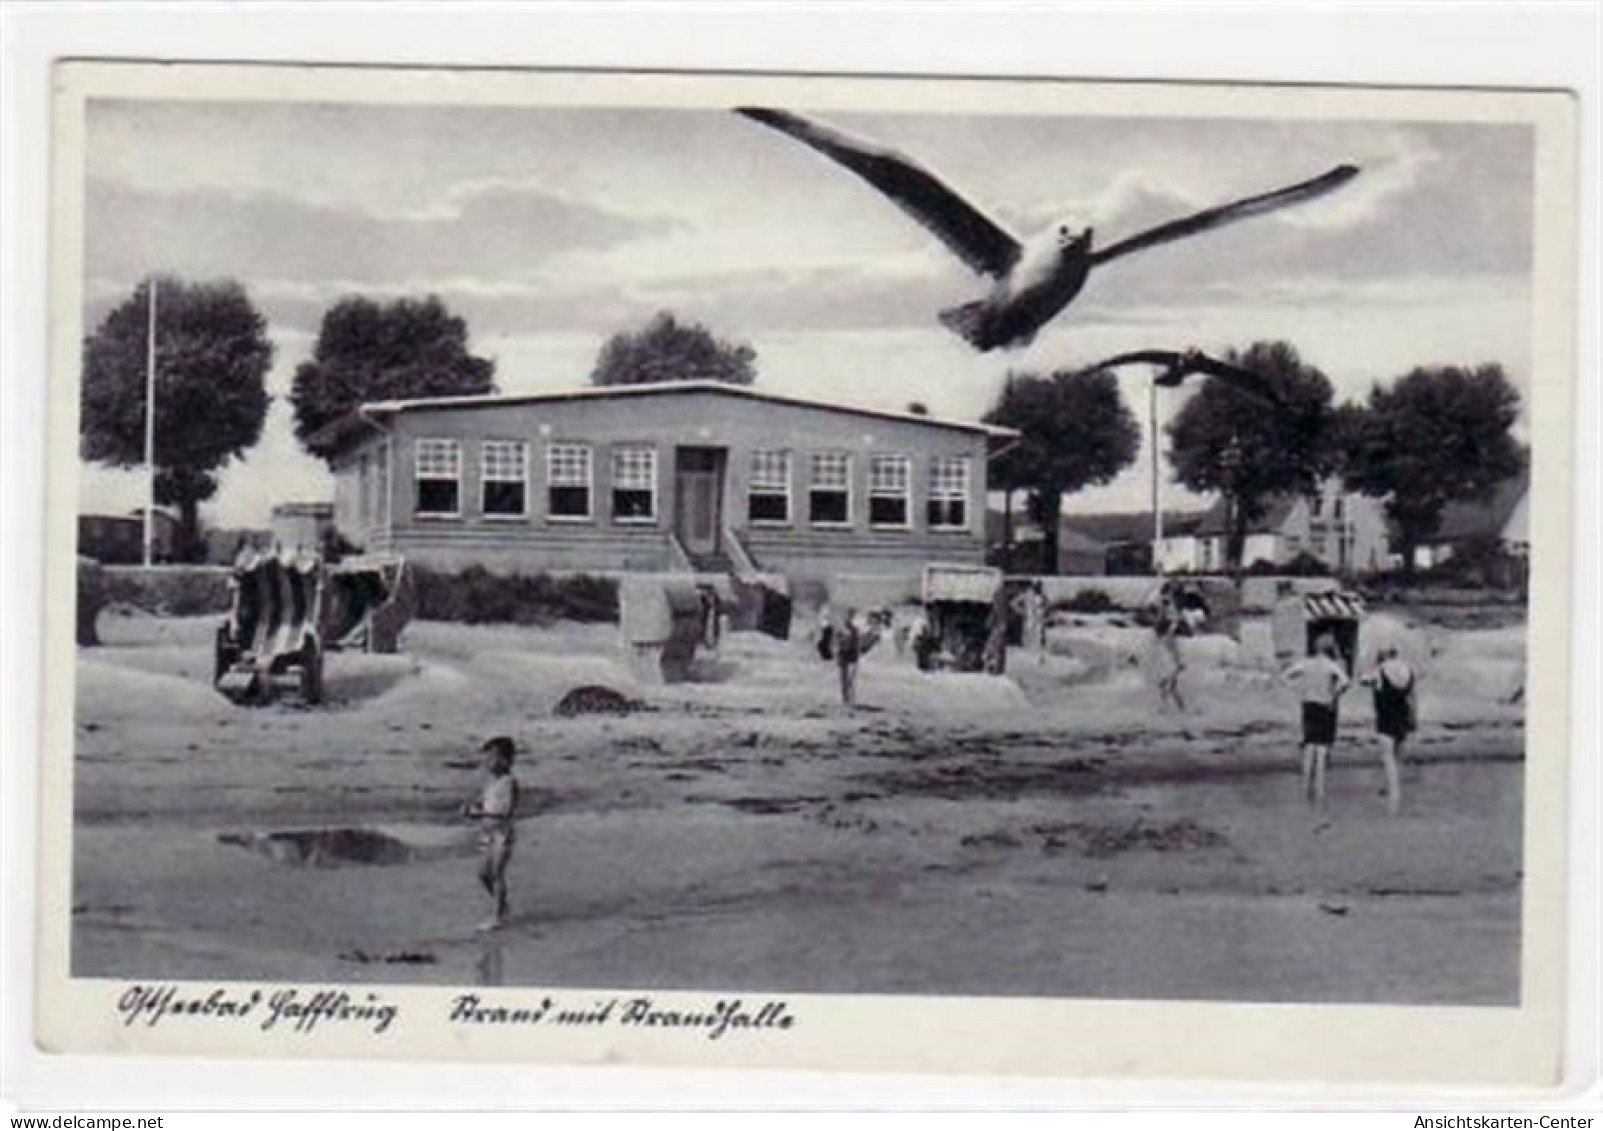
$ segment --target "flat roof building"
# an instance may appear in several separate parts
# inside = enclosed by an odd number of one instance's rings
[[[757,570],[820,577],[849,573],[914,573],[927,561],[982,562],[988,458],[1017,433],[991,425],[800,399],[709,380],[526,394],[376,402],[326,427],[312,442],[331,454],[336,482],[334,523],[341,536],[366,550],[391,551],[442,569],[478,564],[501,571]]]

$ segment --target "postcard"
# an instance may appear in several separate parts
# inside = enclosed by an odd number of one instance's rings
[[[1575,225],[1572,103],[1543,92],[62,61],[53,130],[52,367],[37,1041],[48,1051],[1496,1085],[1556,1083],[1563,1050]]]

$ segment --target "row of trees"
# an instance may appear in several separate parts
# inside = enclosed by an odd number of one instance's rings
[[[1227,355],[1229,360],[1274,382],[1285,405],[1276,412],[1225,382],[1207,380],[1167,427],[1176,480],[1194,492],[1219,494],[1229,503],[1228,560],[1239,565],[1246,532],[1276,494],[1310,491],[1325,476],[1339,474],[1351,489],[1384,499],[1407,563],[1414,547],[1434,534],[1447,503],[1485,497],[1524,463],[1512,432],[1520,397],[1499,366],[1421,368],[1370,390],[1366,403],[1334,406],[1331,381],[1284,342],[1264,342]],[[177,554],[191,556],[198,544],[198,505],[215,493],[217,471],[259,441],[270,398],[264,382],[274,354],[263,320],[238,282],[194,283],[168,278],[158,281],[156,361],[156,502],[179,509]],[[366,401],[494,393],[495,363],[471,353],[466,323],[433,296],[381,304],[362,297],[345,298],[326,311],[310,358],[297,367],[289,396],[298,440],[318,456],[318,432]],[[1112,480],[1137,457],[1142,433],[1110,371],[1011,375],[986,419],[1020,429],[1023,440],[996,461],[991,482],[1005,494],[1010,521],[1014,494],[1024,492],[1030,513],[1045,533],[1048,564],[1058,561],[1059,516],[1064,495]],[[82,394],[82,455],[117,467],[144,464],[148,284],[142,284],[108,315],[86,342]],[[590,377],[597,386],[708,378],[747,386],[756,378],[756,352],[664,312],[636,332],[615,334],[600,350]]]
[[[192,283],[167,276],[156,280],[155,403],[155,502],[178,510],[174,555],[183,561],[199,556],[199,504],[215,495],[218,471],[259,442],[270,400],[265,382],[274,354],[266,323],[239,283],[231,281]],[[471,352],[466,322],[432,296],[381,303],[360,297],[343,298],[326,311],[310,358],[296,367],[289,396],[296,438],[314,455],[330,457],[315,438],[325,426],[367,401],[496,393],[495,362]],[[147,364],[150,292],[148,280],[113,309],[86,340],[81,395],[81,455],[113,467],[139,467],[145,463]],[[590,378],[595,385],[613,385],[696,377],[749,385],[755,378],[756,352],[748,345],[721,341],[704,328],[661,313],[636,333],[618,333],[601,348]]]
[[[1247,531],[1277,495],[1312,491],[1327,476],[1339,475],[1349,489],[1382,499],[1406,566],[1412,564],[1414,548],[1432,537],[1449,502],[1484,499],[1524,465],[1525,455],[1511,433],[1519,411],[1519,396],[1499,365],[1419,367],[1390,383],[1373,385],[1365,402],[1334,405],[1331,381],[1285,342],[1262,342],[1226,355],[1229,361],[1272,380],[1284,403],[1278,412],[1226,382],[1206,381],[1166,428],[1175,479],[1194,492],[1219,494],[1228,504],[1227,560],[1239,567]],[[992,483],[1004,492],[1010,516],[1013,492],[1025,491],[1031,517],[1042,525],[1048,563],[1058,561],[1059,516],[1063,495],[1111,480],[1136,459],[1140,432],[1111,372],[1063,372],[1044,375],[1013,374],[986,419],[1021,430],[1022,442],[998,459]]]

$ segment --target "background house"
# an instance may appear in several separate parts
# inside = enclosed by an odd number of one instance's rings
[[[1332,573],[1365,573],[1385,569],[1393,562],[1390,541],[1381,501],[1344,490],[1339,480],[1332,477],[1310,494],[1278,496],[1267,501],[1263,514],[1249,525],[1241,553],[1243,569],[1259,564],[1286,565],[1305,555],[1317,560]],[[1205,515],[1195,532],[1193,569],[1204,573],[1223,569],[1227,563],[1228,506],[1222,497]]]
[[[1441,564],[1471,545],[1496,546],[1512,555],[1523,557],[1529,552],[1528,510],[1529,473],[1523,472],[1501,483],[1487,500],[1451,503],[1444,509],[1437,532],[1429,541],[1414,548],[1415,565],[1420,568],[1430,568]]]
[[[78,554],[109,564],[138,564],[144,561],[144,510],[140,509],[126,515],[82,514],[78,516]],[[177,521],[175,516],[157,507],[153,512],[152,559],[156,562],[170,562]]]
[[[334,507],[332,503],[314,502],[285,502],[272,507],[270,526],[271,540],[283,547],[315,550],[323,546],[327,535],[334,525]]]
[[[1154,567],[1154,518],[1151,510],[1065,516],[1062,521],[1061,547],[1076,545],[1073,557],[1066,551],[1060,553],[1061,571],[1123,575],[1151,574]],[[1166,571],[1189,568],[1189,544],[1201,515],[1193,512],[1165,511],[1164,516],[1164,539],[1158,544],[1157,557]]]
[[[996,426],[779,396],[718,382],[679,382],[509,396],[462,397],[374,403],[326,428],[315,440],[334,452],[334,522],[340,536],[365,549],[398,551],[413,560],[449,569],[477,563],[497,570],[769,570],[803,577],[858,573],[916,574],[927,561],[982,561],[988,456],[1016,433]]]
[[[1059,573],[1148,574],[1157,564],[1165,573],[1217,573],[1227,569],[1227,507],[1222,499],[1204,512],[1165,511],[1162,538],[1154,548],[1152,511],[1067,515],[1062,520]],[[1303,555],[1311,556],[1333,573],[1366,572],[1387,568],[1392,557],[1381,503],[1343,489],[1334,478],[1309,495],[1280,496],[1269,501],[1262,516],[1250,526],[1244,543],[1243,567],[1259,564],[1287,565]]]

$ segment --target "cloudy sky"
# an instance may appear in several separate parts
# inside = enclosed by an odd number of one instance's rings
[[[760,389],[895,408],[917,398],[941,415],[975,418],[990,405],[1006,372],[1080,365],[1125,348],[1199,346],[1209,351],[1284,337],[1331,377],[1342,399],[1418,364],[1500,361],[1522,385],[1529,371],[1532,139],[1525,126],[831,113],[829,120],[912,153],[1021,236],[1060,218],[1094,225],[1103,244],[1190,211],[1304,179],[1345,161],[1363,166],[1362,176],[1324,200],[1121,260],[1094,276],[1082,296],[1024,351],[979,356],[934,321],[935,311],[981,294],[986,285],[874,191],[800,144],[731,114],[709,111],[94,101],[86,161],[86,325],[90,328],[148,272],[241,280],[269,322],[278,353],[268,382],[275,399],[262,445],[228,468],[207,517],[218,525],[263,524],[273,500],[329,498],[332,486],[318,463],[296,449],[285,398],[294,367],[308,355],[323,311],[340,297],[436,294],[468,320],[475,352],[494,358],[503,392],[583,385],[602,340],[666,308],[758,349]],[[86,510],[125,510],[142,502],[141,477],[91,467],[83,479]],[[1150,452],[1113,484],[1073,498],[1075,511],[1145,507]],[[1145,420],[1145,387],[1132,372],[1127,395]],[[1183,391],[1166,395],[1163,412],[1177,411]]]

